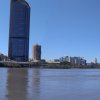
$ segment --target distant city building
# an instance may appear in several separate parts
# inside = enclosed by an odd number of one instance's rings
[[[33,48],[33,60],[36,61],[40,61],[41,59],[41,46],[39,45],[34,45]]]
[[[0,61],[8,61],[10,59],[5,55],[0,53]]]
[[[58,59],[54,59],[54,62],[60,62],[60,60]]]
[[[97,64],[98,62],[97,63],[97,58],[95,58],[94,63]]]
[[[71,57],[67,56],[63,57],[61,57],[60,60],[60,62],[70,62]]]
[[[60,60],[60,62],[68,62],[72,64],[73,65],[86,65],[86,60],[80,57],[74,57],[64,56],[66,57],[61,57]]]
[[[11,0],[10,13],[10,23],[9,38],[9,48],[8,55],[11,60],[20,61],[18,62],[22,61],[20,62],[28,61],[29,53],[29,34],[30,18],[30,7],[28,3],[24,0]]]
[[[59,65],[60,61],[56,59],[53,60],[48,60],[45,62],[50,63],[56,63],[54,64],[58,63]]]

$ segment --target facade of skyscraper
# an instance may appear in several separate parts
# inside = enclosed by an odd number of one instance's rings
[[[39,45],[34,45],[33,48],[33,60],[36,61],[40,61],[41,59],[41,46]]]
[[[11,60],[19,61],[20,63],[20,61],[25,62],[23,61],[28,61],[29,51],[29,36],[30,20],[30,7],[28,3],[24,0],[11,0],[10,16],[10,23],[9,38],[9,46],[8,55]]]

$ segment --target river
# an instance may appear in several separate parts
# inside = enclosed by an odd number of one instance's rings
[[[100,69],[48,69],[30,68],[0,68],[0,100],[100,100]]]

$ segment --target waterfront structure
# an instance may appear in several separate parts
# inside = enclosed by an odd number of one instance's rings
[[[72,64],[73,65],[86,65],[86,60],[84,58],[80,57],[74,57],[64,56],[66,57],[61,57],[60,60],[60,62],[68,62]]]
[[[36,61],[40,61],[41,59],[41,46],[37,44],[38,45],[34,45],[33,48],[33,60]]]
[[[30,7],[28,3],[24,0],[11,0],[10,16],[10,23],[9,38],[9,44],[8,57],[12,60],[18,61],[19,62],[23,62],[28,61],[29,51],[29,35],[30,19]]]

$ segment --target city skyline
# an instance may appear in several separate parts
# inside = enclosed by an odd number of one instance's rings
[[[95,56],[98,60],[99,63],[100,59],[100,54],[99,56],[100,50],[99,44],[100,42],[99,36],[100,30],[100,1],[98,0],[66,0],[49,0],[38,1],[34,0],[27,0],[31,6],[32,7],[31,12],[31,19],[30,44],[30,58],[32,58],[32,45],[37,43],[41,45],[42,47],[42,58],[48,59],[59,58],[59,57],[68,55],[69,56],[79,56],[83,57],[89,61],[89,62],[94,60]],[[4,1],[0,1],[1,6],[0,7],[0,12],[2,12],[1,18],[1,22],[0,26],[1,27],[0,34],[1,32],[0,37],[2,37],[0,44],[0,52],[1,52],[7,55],[8,53],[8,38],[9,28],[10,4],[10,0],[2,0]],[[3,42],[3,46],[2,44]]]

